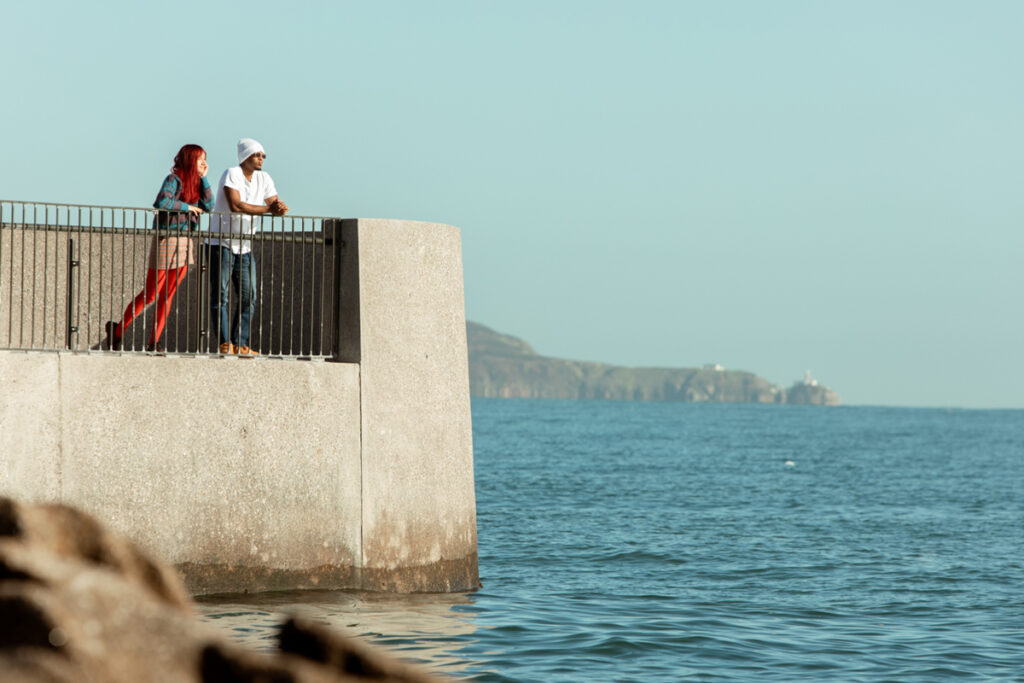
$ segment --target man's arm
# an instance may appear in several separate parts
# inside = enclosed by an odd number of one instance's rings
[[[271,212],[271,207],[268,205],[255,205],[242,202],[238,190],[225,186],[224,191],[230,211],[236,213],[242,213],[252,215],[261,215]]]

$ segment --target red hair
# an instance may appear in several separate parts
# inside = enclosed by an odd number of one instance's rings
[[[174,159],[173,173],[178,177],[182,184],[181,200],[190,205],[198,202],[200,194],[200,176],[196,166],[200,157],[205,154],[205,150],[200,146],[195,144],[186,144],[179,151]]]

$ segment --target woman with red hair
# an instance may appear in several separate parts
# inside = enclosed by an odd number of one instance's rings
[[[153,226],[157,233],[153,241],[149,256],[146,281],[143,289],[127,307],[121,323],[109,321],[106,328],[111,349],[121,349],[124,330],[145,308],[156,300],[156,318],[147,350],[164,351],[159,343],[174,294],[194,260],[192,239],[186,235],[173,235],[177,231],[185,232],[199,229],[199,215],[214,208],[213,194],[207,176],[208,168],[205,151],[200,145],[186,144],[176,154],[171,173],[165,178],[153,206],[158,209]]]

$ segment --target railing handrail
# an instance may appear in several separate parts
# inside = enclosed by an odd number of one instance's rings
[[[119,226],[84,224],[70,221],[62,222],[58,220],[43,222],[5,221],[0,210],[0,228],[53,232],[123,233],[138,235],[159,233],[180,234],[198,238],[223,235],[225,239],[251,239],[252,235],[260,233],[259,240],[267,242],[315,243],[317,239],[308,235],[323,232],[323,221],[339,221],[338,217],[294,215],[274,216],[218,211],[203,212],[200,216],[245,217],[261,219],[259,227],[250,233],[236,233],[224,231],[211,231],[209,227],[155,228],[149,224],[142,226]],[[60,203],[0,199],[0,206],[16,205],[44,208],[134,212],[156,215],[161,213],[174,214],[189,213],[184,210]],[[323,238],[330,244],[330,237],[324,233]],[[273,229],[279,223],[281,230]],[[26,212],[22,209],[23,219]]]
[[[32,201],[28,200],[13,200],[0,198],[0,204],[21,204],[26,205],[106,210],[141,211],[156,213],[160,212],[177,213],[185,213],[185,210],[159,209],[151,207],[131,206],[97,205]],[[204,211],[202,215],[228,215],[264,218],[281,218],[285,217],[294,220],[340,220],[337,216],[288,215],[284,216],[260,215],[254,217],[250,214],[218,211]]]

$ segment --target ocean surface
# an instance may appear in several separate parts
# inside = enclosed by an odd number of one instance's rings
[[[349,592],[293,592],[206,599],[199,604],[203,618],[243,643],[270,648],[275,627],[287,612],[300,611],[454,677],[486,681],[883,681],[1024,680],[1024,411],[547,401],[473,399],[473,415],[481,590],[467,594],[399,596]]]

